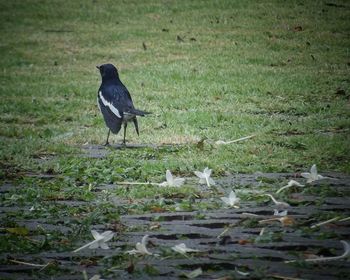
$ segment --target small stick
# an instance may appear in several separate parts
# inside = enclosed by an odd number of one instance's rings
[[[290,207],[290,205],[288,203],[280,201],[278,201],[270,194],[265,194],[265,196],[267,196],[271,198],[271,199],[275,204],[275,205],[286,208],[286,207]]]
[[[145,182],[116,182],[117,185],[152,185],[157,186],[161,185],[159,183]]]
[[[275,274],[268,274],[270,275],[266,275],[268,276],[279,279],[290,280],[304,280],[301,278],[297,278],[284,276]]]
[[[49,264],[51,263],[43,264],[45,265],[31,263],[25,262],[14,260],[9,260],[9,261],[14,263],[26,265],[36,267],[40,267],[44,268],[45,267]]]
[[[228,226],[224,231],[217,236],[218,239],[231,229],[231,226]]]
[[[237,139],[229,141],[226,142],[226,141],[219,140],[214,143],[218,145],[222,144],[225,145],[234,143],[245,140],[255,137],[257,135],[252,135],[248,136]]]
[[[258,217],[256,218],[261,217],[259,215],[251,213],[245,212],[243,213],[242,214],[242,215],[250,217]]]
[[[342,243],[344,248],[344,252],[343,254],[339,256],[329,257],[319,257],[311,259],[304,259],[305,262],[317,262],[332,261],[341,259],[346,258],[350,255],[350,244],[347,242],[343,240],[339,241]],[[292,263],[298,261],[296,260],[290,260],[288,261],[283,262],[285,263]]]
[[[335,221],[339,220],[341,218],[338,216],[336,217],[335,217],[331,219],[321,222],[311,226],[310,228],[315,228],[323,225],[328,224]]]
[[[273,218],[262,220],[258,222],[259,224],[266,223],[273,221],[280,221],[281,218],[279,218],[275,217],[277,218]]]

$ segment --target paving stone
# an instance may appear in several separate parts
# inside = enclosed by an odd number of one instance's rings
[[[303,260],[307,254],[330,256],[343,254],[343,247],[340,240],[350,240],[350,221],[331,223],[312,230],[301,232],[301,228],[305,229],[320,221],[316,217],[330,213],[341,216],[350,216],[350,199],[349,194],[350,176],[334,173],[328,173],[332,179],[323,180],[313,183],[309,188],[333,187],[345,194],[341,197],[323,197],[316,195],[307,195],[295,191],[288,193],[288,197],[302,201],[305,206],[293,206],[287,209],[289,216],[295,219],[298,224],[284,227],[278,221],[266,224],[256,224],[259,220],[272,218],[274,206],[270,201],[264,205],[242,201],[240,209],[228,209],[185,211],[158,213],[148,213],[136,215],[124,215],[120,217],[120,224],[126,229],[117,233],[115,238],[109,242],[110,250],[92,250],[86,249],[76,253],[69,251],[58,252],[45,250],[31,254],[11,253],[1,252],[0,257],[0,279],[48,279],[45,269],[41,272],[39,267],[10,263],[10,258],[34,264],[56,263],[57,275],[53,278],[63,280],[82,279],[82,271],[86,271],[90,277],[101,272],[103,279],[178,279],[182,275],[201,267],[204,273],[197,279],[214,279],[231,275],[237,279],[245,279],[234,270],[249,271],[248,279],[259,279],[259,274],[268,277],[289,277],[301,279],[345,279],[350,270],[350,261],[341,260],[318,264],[302,264],[284,263],[288,260]],[[117,267],[106,273],[112,267],[106,266],[106,261],[125,255],[125,251],[133,249],[145,234],[149,235],[148,250],[159,254],[177,244],[184,243],[189,247],[201,251],[187,258],[174,252],[170,258],[154,257],[138,258],[134,264],[136,272],[130,273],[126,272],[127,264]],[[229,188],[234,185],[251,187],[254,191],[258,191],[262,184],[283,186],[290,178],[299,178],[297,174],[257,174],[238,174],[216,180],[221,188]],[[30,230],[30,239],[43,240],[43,235],[35,235],[36,229],[40,228],[48,232],[57,232],[69,240],[69,236],[76,230],[77,217],[64,217],[55,220],[37,219],[14,219],[13,222]],[[0,216],[5,217],[11,213],[21,213],[28,211],[28,207],[0,206]],[[91,202],[66,200],[51,202],[71,207],[90,205],[99,206],[95,200]],[[112,192],[120,186],[111,184],[99,186],[93,190],[97,195],[104,190]],[[113,196],[110,201],[118,206],[130,205],[130,201]],[[92,227],[101,232],[113,225],[97,224]],[[0,187],[0,192],[6,193],[12,189],[11,184]],[[220,198],[196,199],[194,203],[205,201],[209,203]],[[75,245],[79,247],[92,240],[79,240]],[[132,203],[151,203],[155,200],[143,199]],[[158,272],[154,275],[146,274],[151,268]],[[261,228],[265,228],[264,236],[260,236]],[[171,198],[167,203],[174,204]],[[267,184],[265,180],[274,180]],[[254,220],[253,226],[248,226]]]

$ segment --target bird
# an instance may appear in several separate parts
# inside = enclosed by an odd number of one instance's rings
[[[124,130],[123,145],[126,145],[126,130],[128,122],[133,122],[137,134],[139,135],[137,116],[144,116],[151,113],[145,111],[139,110],[135,108],[130,94],[128,90],[120,80],[117,68],[112,64],[108,63],[95,67],[100,71],[102,82],[98,90],[97,101],[99,107],[104,119],[105,123],[109,130],[106,141],[105,146],[109,145],[109,140],[110,132],[118,134],[123,124]]]

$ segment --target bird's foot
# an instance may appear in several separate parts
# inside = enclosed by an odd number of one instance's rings
[[[109,142],[107,142],[102,146],[110,146]]]
[[[126,141],[125,140],[123,141],[122,142],[121,144],[125,149],[127,145],[126,146]]]

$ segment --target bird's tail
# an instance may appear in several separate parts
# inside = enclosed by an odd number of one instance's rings
[[[138,116],[144,116],[148,114],[151,114],[151,112],[148,112],[140,110],[134,108],[132,109],[128,112],[128,113]]]

